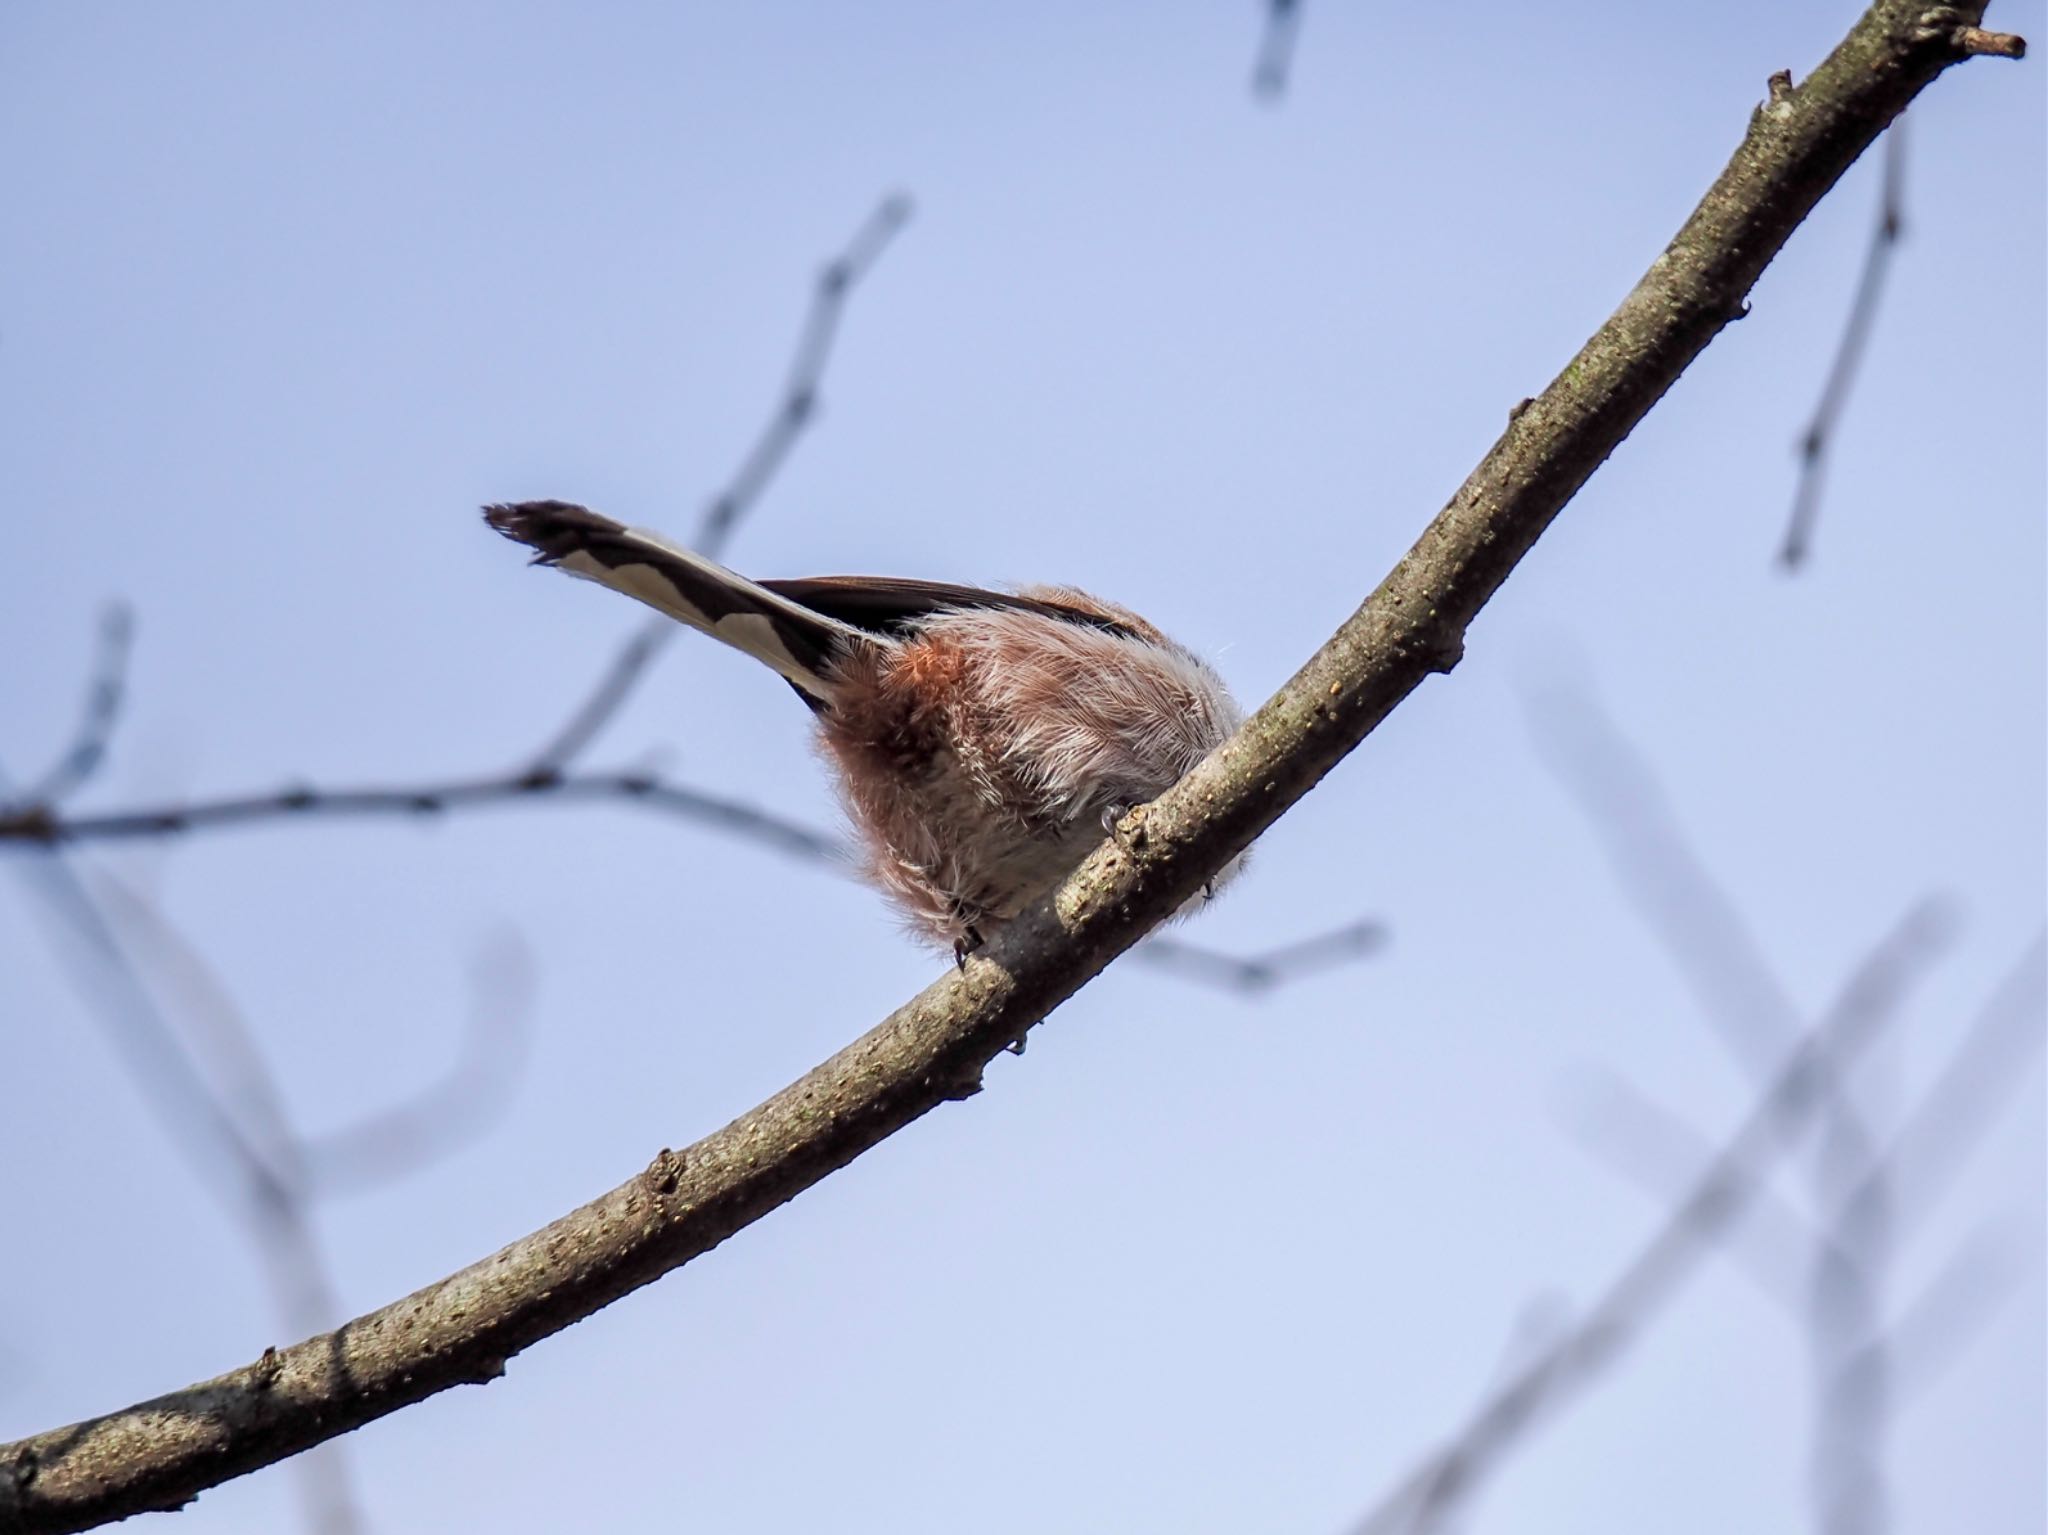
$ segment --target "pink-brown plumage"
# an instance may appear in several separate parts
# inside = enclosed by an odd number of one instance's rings
[[[667,541],[563,503],[486,508],[494,527],[542,551],[538,558],[626,592],[765,661],[791,682],[814,710],[822,753],[836,770],[847,812],[863,842],[863,872],[924,935],[964,953],[1056,883],[1099,843],[1115,816],[1162,793],[1237,727],[1242,715],[1215,671],[1134,613],[1072,589],[1034,586],[1012,594],[875,577],[754,583]]]
[[[1002,609],[959,609],[936,614],[896,649],[853,652],[838,664],[832,707],[819,716],[820,743],[839,772],[846,809],[865,842],[867,876],[925,931],[947,943],[971,942],[1045,892],[1100,842],[1112,817],[1163,792],[1236,727],[1240,713],[1211,670],[1173,644]],[[1158,634],[1134,616],[1072,591],[1028,587],[1022,594],[1092,608],[1146,634]]]

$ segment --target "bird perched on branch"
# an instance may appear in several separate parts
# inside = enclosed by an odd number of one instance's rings
[[[964,956],[1073,869],[1126,811],[1159,795],[1237,728],[1243,714],[1208,664],[1135,614],[1076,590],[1038,585],[1010,593],[918,580],[859,577],[751,581],[669,540],[562,501],[486,506],[490,526],[537,551],[534,561],[606,585],[757,659],[783,677],[815,714],[822,753],[836,770],[844,804],[865,846],[864,873],[922,933]],[[1240,857],[1208,889],[1236,872]]]

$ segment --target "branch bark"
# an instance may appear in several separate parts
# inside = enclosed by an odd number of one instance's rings
[[[1983,4],[1929,7],[1924,0],[1877,0],[1809,81],[1758,108],[1733,159],[1637,287],[1542,395],[1516,409],[1503,436],[1369,599],[1239,733],[1159,800],[1132,812],[1060,889],[1007,927],[992,944],[798,1082],[682,1153],[665,1151],[626,1184],[473,1266],[351,1323],[216,1378],[109,1415],[0,1448],[0,1531],[29,1535],[82,1529],[138,1511],[179,1506],[201,1490],[336,1436],[456,1384],[494,1379],[511,1356],[706,1251],[930,1110],[978,1090],[982,1068],[1133,943],[1302,796],[1430,674],[1455,665],[1471,620],[1580,486],[1722,328],[1744,311],[1747,291],[1814,204],[1916,94],[1953,62],[1979,51]]]

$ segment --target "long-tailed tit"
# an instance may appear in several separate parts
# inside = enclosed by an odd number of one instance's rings
[[[759,660],[784,678],[814,713],[822,754],[836,770],[844,803],[864,845],[863,872],[921,932],[963,956],[1072,870],[1126,811],[1159,795],[1238,727],[1243,713],[1207,663],[1132,612],[1076,590],[1036,585],[1011,594],[920,580],[845,577],[752,581],[653,533],[557,500],[485,507],[490,526],[537,551],[535,560],[620,591]]]

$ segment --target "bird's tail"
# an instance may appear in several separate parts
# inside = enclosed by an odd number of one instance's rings
[[[533,560],[617,590],[768,665],[810,699],[829,703],[834,662],[849,650],[888,642],[793,602],[655,533],[626,526],[580,506],[557,500],[485,506],[485,520],[502,534],[537,551]]]

